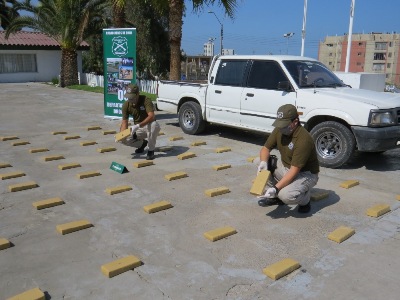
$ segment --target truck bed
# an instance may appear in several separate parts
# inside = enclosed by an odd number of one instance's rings
[[[192,98],[196,99],[200,102],[204,103],[205,95],[207,88],[208,84],[206,82],[180,81],[160,80],[158,87],[158,95],[162,95],[157,97],[157,105],[158,109],[171,112],[173,113],[177,113],[178,107],[182,99],[187,98]]]

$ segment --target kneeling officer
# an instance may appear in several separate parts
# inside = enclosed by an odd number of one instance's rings
[[[134,151],[136,153],[143,153],[147,145],[148,149],[146,160],[153,160],[155,157],[154,153],[156,142],[156,140],[160,130],[160,127],[155,118],[154,107],[150,98],[139,94],[139,87],[135,84],[129,84],[126,89],[125,98],[129,99],[122,105],[122,122],[120,128],[120,132],[128,128],[128,121],[130,114],[133,118],[134,124],[131,128],[131,132],[133,140],[143,140],[142,145]]]
[[[313,139],[307,130],[301,126],[297,110],[295,105],[287,104],[280,107],[277,112],[277,117],[273,124],[275,128],[260,151],[260,163],[258,167],[258,172],[269,169],[273,175],[273,179],[268,183],[270,186],[258,202],[259,206],[266,206],[282,204],[286,204],[290,205],[297,204],[299,213],[306,213],[310,211],[310,191],[312,187],[316,185],[318,181],[319,165],[316,151]],[[270,156],[270,151],[276,147],[280,153],[281,158],[277,163],[275,171],[267,162],[271,161]]]

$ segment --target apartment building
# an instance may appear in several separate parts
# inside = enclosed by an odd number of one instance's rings
[[[387,84],[394,84],[400,88],[400,34],[396,33],[373,33],[366,34],[352,34],[349,68],[348,72],[384,73],[385,75]],[[324,41],[319,43],[318,59],[333,71],[345,71],[348,42],[348,35],[341,36],[327,36]]]
[[[206,43],[203,46],[203,55],[206,56],[214,56],[214,45],[213,41],[215,40],[212,39],[210,40]]]

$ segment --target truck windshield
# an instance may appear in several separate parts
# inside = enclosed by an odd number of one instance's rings
[[[342,81],[325,66],[321,63],[316,61],[295,61],[290,60],[286,61],[283,61],[283,63],[289,72],[299,88],[312,88],[319,87],[317,88],[332,87],[342,87],[347,86]]]

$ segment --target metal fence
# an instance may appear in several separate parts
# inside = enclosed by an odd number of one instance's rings
[[[100,75],[97,75],[89,73],[84,73],[80,74],[79,79],[80,84],[83,84],[91,86],[97,86],[104,87],[104,76]],[[149,80],[137,80],[137,83],[139,87],[140,91],[149,93],[153,94],[157,94],[157,87],[158,83],[157,81]]]

